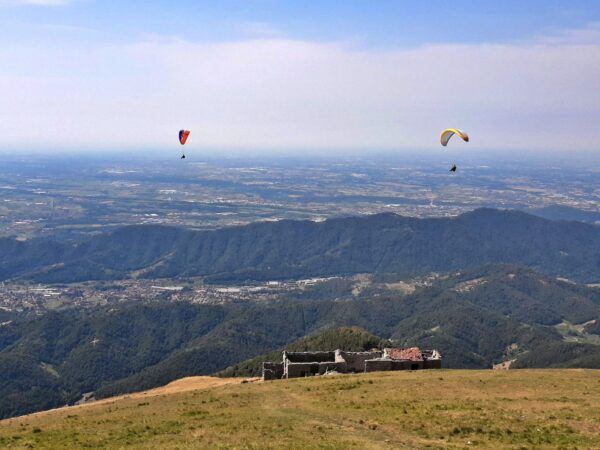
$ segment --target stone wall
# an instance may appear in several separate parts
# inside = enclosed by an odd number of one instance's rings
[[[323,351],[321,352],[283,352],[283,358],[284,362],[286,359],[290,362],[298,363],[309,362],[328,362],[326,361],[335,362],[335,351]]]
[[[345,363],[341,362],[325,361],[327,362],[287,362],[285,369],[285,378],[296,378],[317,375],[321,375],[329,371],[336,371],[342,373],[346,372],[346,367]]]
[[[365,372],[384,371],[388,371],[392,370],[392,365],[393,361],[385,359],[373,359],[365,361]]]
[[[284,370],[283,363],[267,362],[263,362],[263,368],[262,372],[263,376],[263,380],[272,380],[279,379],[283,378]]]
[[[395,363],[393,370],[420,370],[424,369],[424,361],[422,360],[420,361],[395,361],[396,365]]]
[[[424,363],[424,369],[441,369],[441,359],[433,359],[429,360],[425,360]]]
[[[425,361],[410,361],[406,360],[402,361],[387,359],[374,359],[365,361],[365,372],[384,371],[407,370],[420,370],[425,368]]]
[[[382,357],[382,351],[362,352],[347,352],[336,350],[335,361],[344,361],[347,367],[347,371],[352,372],[365,372],[365,361]]]

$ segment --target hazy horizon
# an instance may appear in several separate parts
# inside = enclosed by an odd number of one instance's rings
[[[548,150],[544,152],[524,149],[515,150],[495,149],[491,150],[451,149],[441,149],[435,148],[418,150],[412,149],[384,150],[378,149],[346,149],[342,150],[320,149],[238,149],[226,148],[186,149],[186,160],[179,162],[181,148],[176,147],[156,148],[128,148],[115,146],[107,149],[71,148],[62,148],[49,151],[42,149],[0,149],[0,161],[39,160],[58,160],[65,159],[69,161],[92,159],[110,163],[144,161],[172,161],[176,164],[192,164],[207,161],[224,161],[228,160],[274,162],[296,161],[309,162],[329,162],[353,160],[402,162],[429,161],[446,165],[453,160],[463,164],[484,165],[488,163],[507,165],[523,163],[527,165],[560,165],[566,167],[576,167],[583,166],[593,171],[589,164],[600,164],[600,153],[593,151]]]

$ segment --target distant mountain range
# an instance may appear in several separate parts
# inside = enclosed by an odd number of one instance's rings
[[[558,280],[527,269],[510,266],[488,266],[446,274],[410,294],[392,290],[343,300],[335,293],[317,300],[285,298],[276,301],[203,305],[164,302],[146,303],[132,299],[127,303],[103,306],[93,310],[73,309],[51,312],[39,317],[16,316],[0,327],[0,418],[57,406],[76,401],[86,392],[95,392],[97,397],[148,389],[188,375],[207,374],[223,371],[222,375],[256,374],[261,361],[283,348],[338,347],[352,349],[382,345],[382,339],[392,339],[396,345],[436,348],[442,352],[444,368],[489,368],[492,364],[514,359],[512,367],[600,367],[600,289]],[[370,332],[335,331],[339,327],[359,327]]]
[[[318,223],[310,221],[293,221],[265,222],[210,231],[193,231],[175,227],[153,226],[131,226],[95,236],[78,243],[63,243],[44,238],[21,241],[9,238],[0,239],[0,280],[21,279],[43,282],[68,282],[136,277],[149,278],[203,276],[207,282],[232,282],[367,273],[392,273],[410,276],[476,267],[487,264],[507,263],[527,266],[543,273],[589,283],[600,281],[600,227],[585,223],[548,220],[522,212],[479,209],[453,218],[416,219],[389,214],[333,219]]]
[[[589,211],[561,205],[552,205],[547,207],[537,208],[531,208],[524,211],[526,212],[544,218],[552,220],[576,221],[594,224],[600,224],[600,210],[596,211]]]

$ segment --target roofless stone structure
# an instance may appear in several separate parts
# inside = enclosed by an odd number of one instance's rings
[[[402,370],[441,369],[441,354],[436,350],[421,350],[416,347],[406,349],[398,348],[386,348],[382,351],[376,350],[364,352],[348,352],[340,350],[330,351],[300,352],[291,352],[283,351],[282,362],[263,362],[263,380],[269,380],[293,378],[320,375],[333,372],[340,373],[354,373],[380,371]]]

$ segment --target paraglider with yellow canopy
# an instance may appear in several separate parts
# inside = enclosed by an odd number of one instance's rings
[[[446,146],[452,137],[456,135],[466,142],[469,142],[469,137],[467,133],[461,130],[454,128],[450,128],[443,130],[440,136],[440,142],[442,146]],[[451,167],[450,172],[456,172],[457,168],[456,164],[453,164],[452,169]]]
[[[443,130],[440,136],[440,141],[442,146],[447,146],[449,141],[454,135],[458,136],[466,142],[469,142],[469,137],[467,133],[461,130],[453,128],[450,128]]]

